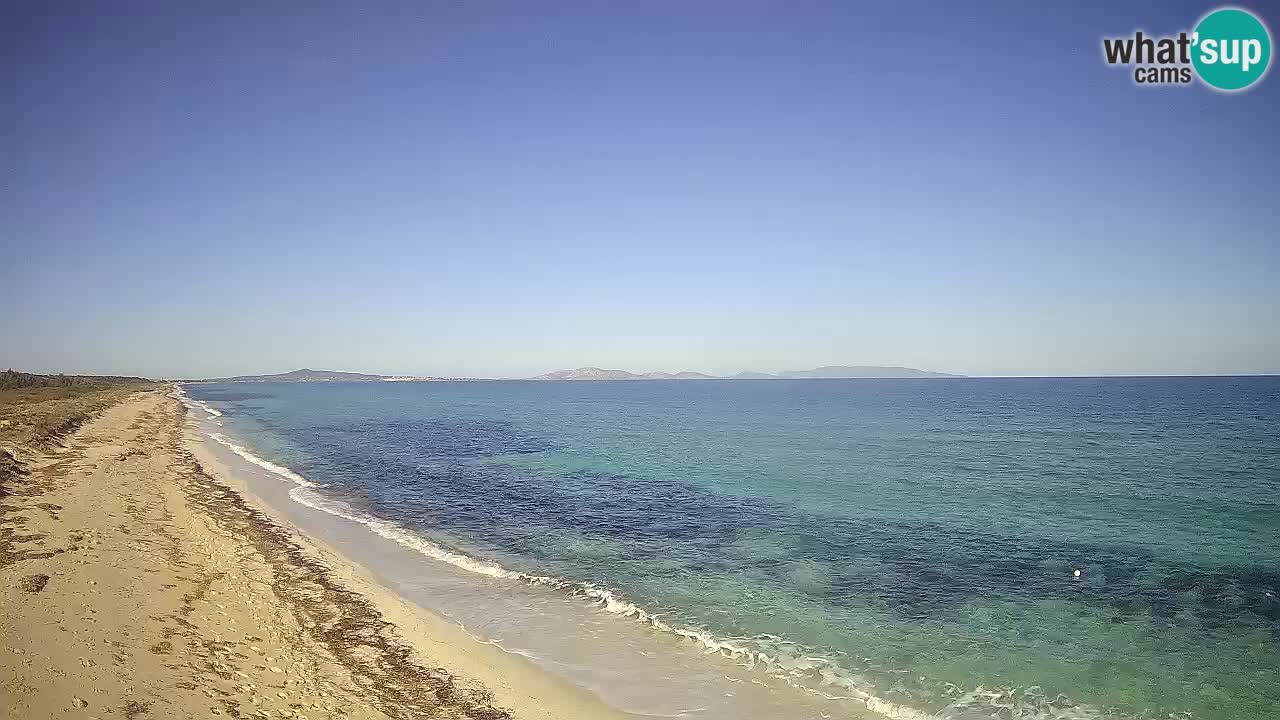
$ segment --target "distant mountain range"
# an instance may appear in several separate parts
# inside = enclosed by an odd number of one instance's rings
[[[670,379],[714,379],[714,376],[701,373],[686,371],[676,373],[658,372],[651,372],[639,374],[633,373],[623,370],[613,370],[594,367],[583,367],[575,369],[555,371],[536,376],[533,380],[571,380],[592,381],[615,380],[647,380]]]
[[[435,378],[375,375],[350,372],[315,370],[306,368],[283,373],[262,375],[250,375],[209,379],[204,382],[366,382],[395,381],[408,380],[430,380]]]
[[[824,366],[810,370],[790,371],[783,371],[777,374],[782,378],[932,378],[963,377],[963,376],[904,367],[890,366]]]
[[[763,380],[813,378],[942,378],[962,376],[903,367],[879,366],[825,366],[808,370],[790,370],[772,374],[760,372],[745,371],[724,379]],[[535,376],[533,380],[565,380],[588,381],[682,379],[719,379],[715,376],[687,371],[672,373],[662,372],[634,373],[624,370],[585,367],[569,370],[559,370]]]

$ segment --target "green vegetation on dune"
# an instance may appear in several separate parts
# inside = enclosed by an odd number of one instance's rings
[[[9,369],[0,373],[0,390],[8,390],[24,388],[67,387],[102,386],[128,384],[149,384],[153,381],[138,377],[122,376],[89,376],[56,374],[58,375],[44,375],[21,372]]]

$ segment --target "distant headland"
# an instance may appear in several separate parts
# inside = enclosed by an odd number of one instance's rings
[[[413,376],[381,375],[350,372],[319,370],[304,368],[283,373],[256,375],[248,375],[198,380],[192,382],[377,382],[400,381],[431,381],[472,379],[470,378],[454,378]]]

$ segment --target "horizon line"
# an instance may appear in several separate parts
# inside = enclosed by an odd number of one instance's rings
[[[637,381],[650,382],[668,380],[684,382],[712,380],[931,380],[1002,379],[1098,379],[1121,378],[1224,378],[1247,377],[1280,377],[1280,370],[1255,372],[1159,373],[1138,372],[1134,373],[1034,374],[961,374],[938,371],[921,371],[938,374],[906,377],[785,377],[772,373],[776,377],[756,378],[700,373],[708,377],[682,378],[655,378],[581,379],[544,378],[537,376],[491,376],[419,375],[395,373],[381,373],[352,370],[316,370],[309,367],[280,372],[196,378],[132,376],[154,381],[175,383],[229,381],[238,377],[267,377],[305,370],[360,375],[381,378],[407,378],[437,382],[460,381],[493,381],[582,382],[618,382]],[[9,371],[48,376],[111,377],[124,377],[119,373],[45,372],[17,370],[10,366]],[[846,366],[851,367],[899,367],[916,370],[905,366]],[[341,382],[332,380],[312,382]]]

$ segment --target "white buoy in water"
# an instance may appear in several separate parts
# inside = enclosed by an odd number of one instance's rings
[[[1077,578],[1079,578],[1082,574],[1080,569],[1075,569],[1073,572],[1073,576]]]

